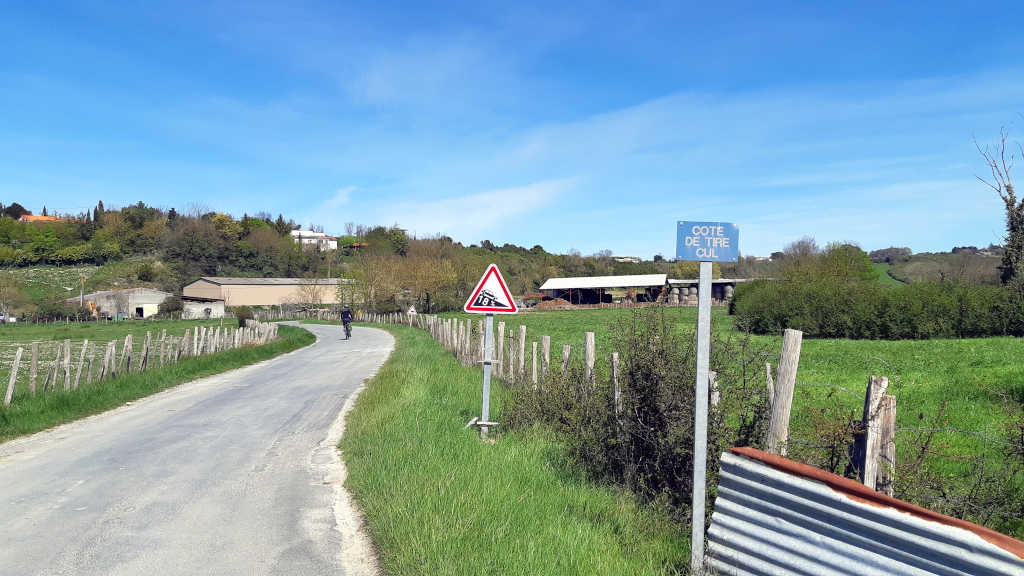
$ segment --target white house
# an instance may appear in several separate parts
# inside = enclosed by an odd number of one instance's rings
[[[290,233],[293,240],[303,245],[303,247],[316,247],[322,250],[337,250],[337,238],[326,234],[322,232],[317,232],[305,230],[293,230]]]

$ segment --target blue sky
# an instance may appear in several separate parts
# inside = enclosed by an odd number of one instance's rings
[[[194,204],[235,214],[265,210],[341,233],[345,222],[395,224],[421,235],[443,233],[468,244],[488,240],[587,253],[603,249],[630,255],[674,254],[676,219],[736,221],[743,253],[765,255],[806,234],[824,242],[854,240],[867,249],[905,244],[920,252],[1002,241],[1000,202],[974,178],[985,171],[971,140],[992,141],[1004,125],[1024,139],[1024,47],[1021,4],[910,3],[657,3],[649,5],[467,2],[428,7],[425,3],[256,2],[82,3],[6,6],[0,27],[0,200],[75,213],[102,199],[109,206],[136,202],[185,209]]]

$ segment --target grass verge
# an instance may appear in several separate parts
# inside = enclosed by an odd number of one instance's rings
[[[184,359],[179,363],[140,373],[133,373],[100,383],[85,385],[70,393],[58,392],[20,398],[9,406],[0,409],[0,442],[39,431],[114,408],[125,403],[163,390],[185,382],[259,362],[313,343],[316,337],[305,329],[289,326],[279,326],[279,340],[262,346],[241,348],[201,357]]]
[[[596,485],[586,480],[550,433],[538,428],[501,434],[495,443],[484,443],[462,425],[480,410],[481,371],[461,366],[423,331],[402,327],[388,327],[396,338],[396,350],[357,400],[341,444],[349,475],[346,483],[364,512],[385,573],[396,575],[427,574],[669,574],[681,572],[688,561],[688,529],[673,522],[657,507],[639,505],[632,495],[613,487]],[[505,390],[495,386],[491,412],[499,419]]]

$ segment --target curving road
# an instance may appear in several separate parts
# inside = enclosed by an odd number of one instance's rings
[[[288,575],[341,574],[342,529],[337,526],[334,507],[338,477],[326,439],[348,396],[378,369],[393,348],[392,336],[380,330],[355,327],[352,341],[344,341],[337,326],[308,325],[320,340],[314,345],[253,366],[192,382],[92,418],[0,445],[0,575]]]

